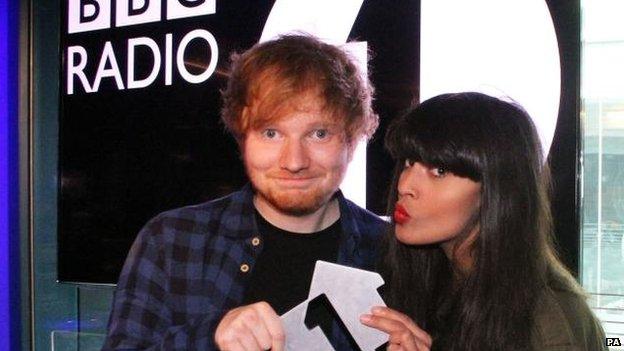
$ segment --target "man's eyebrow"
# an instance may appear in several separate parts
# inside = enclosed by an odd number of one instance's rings
[[[313,128],[335,128],[340,127],[340,123],[338,123],[334,121],[317,121],[319,122],[315,122],[310,125]]]
[[[263,121],[257,122],[251,125],[250,128],[252,130],[260,130],[270,128],[275,128],[275,121],[270,120],[270,121],[265,120]]]

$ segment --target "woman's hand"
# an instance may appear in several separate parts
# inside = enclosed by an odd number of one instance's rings
[[[365,314],[360,317],[361,324],[383,331],[389,335],[389,342],[387,350],[392,351],[429,351],[432,344],[431,336],[416,325],[413,320],[404,314],[386,307],[373,307],[370,314]]]

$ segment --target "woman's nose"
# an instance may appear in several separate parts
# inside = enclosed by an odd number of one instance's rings
[[[406,168],[401,172],[398,183],[398,193],[400,197],[409,197],[418,198],[419,194],[419,184],[421,180],[420,178],[422,175],[420,164],[415,163],[411,166]]]

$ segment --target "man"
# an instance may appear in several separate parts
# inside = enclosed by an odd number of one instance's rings
[[[229,196],[202,204],[165,212],[150,221],[139,234],[129,254],[118,283],[104,349],[247,350],[283,350],[285,338],[279,316],[306,299],[315,262],[320,259],[366,269],[373,269],[379,236],[384,230],[384,222],[374,215],[345,199],[338,189],[358,141],[371,136],[377,126],[377,117],[371,109],[372,87],[345,52],[338,48],[305,35],[290,35],[255,46],[240,56],[234,56],[230,79],[223,96],[222,120],[238,142],[250,184]],[[317,310],[311,312],[328,333],[333,344],[340,350],[351,348],[346,338],[335,332],[338,325]]]

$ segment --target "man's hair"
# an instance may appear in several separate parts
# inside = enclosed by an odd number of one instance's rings
[[[370,138],[378,126],[378,117],[372,109],[373,86],[365,75],[358,68],[353,58],[341,48],[323,42],[309,35],[284,35],[274,40],[258,44],[242,54],[233,54],[230,75],[226,89],[222,93],[223,102],[222,119],[226,127],[240,143],[250,128],[256,128],[281,117],[306,93],[316,94],[324,104],[323,111],[344,124],[347,140],[351,142],[363,136]]]

